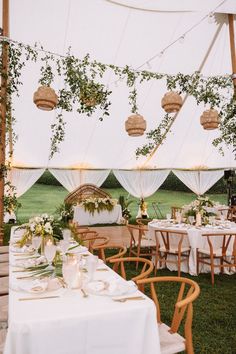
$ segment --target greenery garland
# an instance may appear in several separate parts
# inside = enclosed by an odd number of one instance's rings
[[[136,71],[129,66],[121,67],[110,64],[104,64],[90,58],[88,53],[82,60],[76,57],[69,52],[64,56],[44,51],[43,47],[32,47],[6,38],[2,38],[1,44],[8,43],[9,47],[9,65],[7,93],[8,94],[7,105],[6,125],[8,133],[15,121],[12,117],[13,109],[11,105],[11,95],[19,95],[19,88],[22,84],[21,75],[27,61],[36,62],[41,61],[42,65],[40,71],[39,84],[48,86],[52,85],[55,77],[61,77],[63,87],[57,92],[58,100],[56,120],[51,127],[52,132],[50,158],[58,151],[59,143],[65,139],[65,123],[62,112],[71,112],[74,108],[79,113],[84,113],[89,117],[98,109],[101,122],[108,115],[111,103],[109,99],[111,92],[101,81],[106,71],[111,70],[118,80],[125,80],[130,90],[128,98],[132,113],[138,113],[136,84],[154,80],[166,79],[167,90],[174,90],[182,94],[188,94],[195,98],[197,104],[203,102],[213,108],[218,109],[221,120],[220,127],[221,136],[213,141],[213,145],[220,146],[223,142],[228,145],[233,144],[235,150],[235,144],[236,127],[235,118],[236,106],[235,99],[232,99],[233,93],[233,85],[230,76],[216,76],[205,78],[198,72],[188,75],[181,74],[173,75],[151,72],[146,70]],[[166,114],[157,128],[147,133],[148,144],[136,150],[137,156],[149,154],[154,147],[162,142],[174,118],[170,115]],[[2,70],[2,61],[0,66]]]

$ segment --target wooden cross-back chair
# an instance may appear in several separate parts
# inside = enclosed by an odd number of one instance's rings
[[[155,261],[155,270],[157,267],[158,260],[160,264],[165,263],[173,263],[177,265],[178,271],[178,277],[181,273],[181,263],[186,262],[188,267],[189,256],[190,252],[190,248],[188,240],[188,236],[187,232],[182,230],[176,231],[170,231],[169,229],[163,230],[165,229],[155,229],[155,235],[156,243],[158,250],[158,254]],[[168,255],[176,257],[176,259],[168,259]]]
[[[127,252],[127,248],[126,247],[122,245],[112,244],[105,244],[107,245],[103,245],[93,246],[93,250],[96,251],[98,251],[99,257],[105,262],[103,263],[108,263],[111,259],[115,259],[123,257],[126,253]],[[108,250],[114,250],[118,253],[108,256],[106,256],[106,251],[110,251]]]
[[[149,237],[148,233],[148,229],[146,226],[142,225],[127,225],[128,230],[130,234],[129,256],[142,257],[151,257],[156,255],[158,250],[157,251],[157,246],[155,241]],[[136,268],[138,268],[138,263],[137,261]]]
[[[146,278],[150,275],[154,268],[153,262],[145,258],[135,257],[123,257],[125,258],[110,259],[110,261],[109,262],[113,264],[113,270],[120,274],[125,280],[127,280],[127,276],[125,268],[125,264],[129,264],[130,266],[130,262],[135,262],[142,263],[143,265],[141,271],[139,274],[131,278],[132,281],[136,282],[137,280]],[[140,286],[140,290],[143,290],[142,286]]]
[[[138,286],[143,286],[150,285],[151,292],[151,296],[156,306],[158,327],[159,327],[159,333],[161,348],[161,353],[177,353],[185,350],[189,354],[193,354],[194,352],[192,338],[193,301],[199,296],[200,290],[198,284],[190,279],[179,277],[163,276],[165,277],[157,277],[139,280],[137,282]],[[174,309],[171,325],[169,326],[161,322],[161,314],[160,305],[158,299],[158,292],[155,290],[159,287],[154,285],[162,282],[171,283],[179,283],[180,287]],[[184,337],[183,337],[177,333],[179,329],[180,325],[183,320],[185,320],[184,327]],[[168,308],[171,306],[168,303]]]
[[[206,237],[207,241],[208,247],[201,248],[197,249],[197,274],[199,274],[199,268],[200,264],[205,264],[210,266],[211,270],[211,277],[212,285],[214,285],[214,269],[218,267],[223,274],[225,268],[236,268],[236,235],[231,232],[224,233],[218,234],[220,233],[212,233],[202,234],[202,237]]]
[[[87,247],[89,251],[89,252],[93,253],[97,246],[105,246],[110,240],[111,239],[107,236],[99,236],[97,232],[93,231],[89,231],[88,233],[87,231],[86,237],[82,239],[83,245]],[[101,258],[101,250],[98,250],[99,258]]]

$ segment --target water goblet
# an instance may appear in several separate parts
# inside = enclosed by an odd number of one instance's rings
[[[57,246],[52,243],[53,242],[49,240],[46,244],[44,250],[44,254],[49,264],[46,270],[52,270],[55,268],[52,266],[52,262],[55,256],[56,252]]]
[[[63,237],[64,240],[68,242],[70,241],[71,237],[71,231],[68,229],[63,229],[62,233]]]
[[[167,213],[166,216],[167,221],[170,221],[171,219],[171,214],[169,213]]]
[[[33,236],[32,239],[32,247],[33,247],[35,251],[35,255],[39,255],[39,252],[38,251],[41,244],[42,238],[41,240],[41,236]]]
[[[195,220],[195,217],[190,215],[189,217],[188,215],[188,217],[189,222],[192,226]]]
[[[59,246],[62,253],[63,258],[64,257],[66,253],[67,252],[70,245],[69,242],[63,239],[64,240],[60,240],[59,242]]]

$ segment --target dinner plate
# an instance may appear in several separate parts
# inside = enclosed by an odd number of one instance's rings
[[[86,284],[85,288],[86,292],[87,292],[94,295],[105,296],[111,296],[111,297],[131,294],[137,291],[137,287],[135,283],[133,281],[115,280],[110,281],[102,280],[95,280]]]

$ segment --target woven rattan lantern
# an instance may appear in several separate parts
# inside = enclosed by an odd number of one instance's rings
[[[218,113],[217,111],[213,109],[209,109],[209,110],[204,111],[200,118],[200,122],[204,129],[209,130],[217,129],[220,121],[219,118]]]
[[[183,103],[182,98],[177,92],[171,91],[165,94],[161,101],[161,105],[164,110],[168,113],[175,113],[179,111],[182,106]]]
[[[125,129],[127,132],[129,136],[136,137],[141,136],[143,135],[145,130],[146,130],[146,122],[142,116],[138,114],[134,114],[134,115],[129,116],[125,123]]]
[[[57,95],[53,89],[47,86],[40,86],[37,91],[34,93],[33,100],[37,107],[40,109],[47,111],[53,110],[56,106],[58,102],[58,98]]]
[[[92,97],[87,97],[82,94],[80,94],[80,99],[83,103],[85,105],[88,107],[93,107],[97,105],[97,101],[96,97],[90,96]]]

